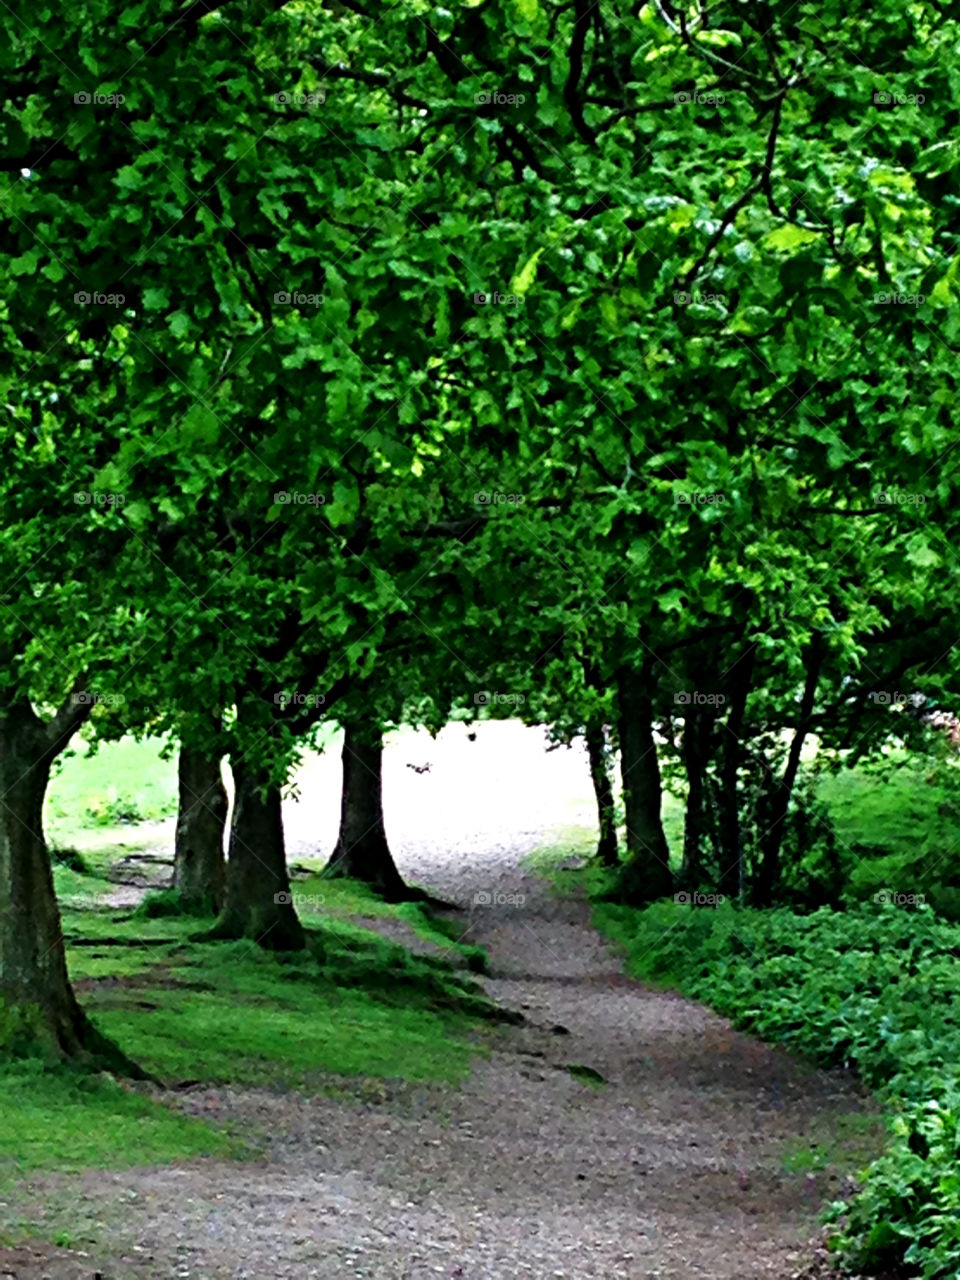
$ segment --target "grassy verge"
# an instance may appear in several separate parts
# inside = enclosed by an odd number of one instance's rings
[[[49,788],[44,814],[45,827],[56,838],[72,836],[78,827],[102,827],[162,819],[175,813],[177,802],[177,768],[175,759],[163,760],[159,757],[164,742],[159,739],[123,739],[117,742],[104,742],[92,755],[88,743],[81,737],[59,762]]]
[[[83,1005],[98,1026],[152,1074],[169,1084],[234,1085],[303,1092],[335,1091],[337,1077],[457,1083],[467,1076],[474,1055],[488,1053],[486,1030],[499,1013],[478,988],[440,959],[419,957],[342,917],[310,930],[310,947],[299,956],[268,955],[251,943],[200,944],[190,940],[199,922],[182,917],[150,918],[90,906],[102,882],[63,867],[57,872],[64,890],[63,919],[71,975]],[[170,1162],[202,1156],[239,1157],[251,1152],[239,1138],[177,1111],[142,1088],[27,1060],[0,1065],[0,1193],[7,1193],[29,1172]],[[340,906],[357,905],[360,891],[343,886]]]

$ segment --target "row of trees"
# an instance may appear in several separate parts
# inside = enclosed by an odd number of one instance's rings
[[[522,697],[526,717],[587,738],[604,814],[604,857],[614,856],[604,766],[614,733],[621,754],[626,833],[621,892],[640,900],[674,886],[660,817],[661,769],[682,767],[689,782],[682,883],[714,883],[765,902],[777,894],[787,816],[805,737],[867,747],[901,723],[871,694],[920,687],[942,702],[953,687],[957,611],[945,577],[954,573],[958,234],[950,61],[958,24],[935,4],[722,3],[708,10],[604,1],[481,0],[448,12],[418,0],[380,13],[360,1],[228,0],[220,8],[94,0],[71,12],[4,13],[3,177],[0,264],[10,287],[0,315],[4,389],[0,611],[0,988],[15,1035],[80,1055],[97,1048],[70,992],[38,809],[52,762],[91,710],[101,732],[162,732],[182,741],[186,793],[207,796],[190,822],[223,804],[203,780],[226,754],[236,782],[236,813],[216,935],[302,944],[286,886],[278,791],[326,717],[357,727],[350,757],[370,766],[382,726],[402,720],[434,727],[483,691]]]

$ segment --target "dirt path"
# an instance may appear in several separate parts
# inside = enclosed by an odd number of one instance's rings
[[[441,1276],[481,1280],[565,1278],[785,1280],[808,1265],[818,1203],[835,1191],[838,1174],[784,1173],[785,1156],[820,1139],[862,1103],[848,1078],[812,1070],[731,1030],[725,1021],[673,995],[651,991],[623,976],[618,960],[588,925],[585,905],[554,900],[543,883],[521,871],[520,856],[543,839],[531,833],[521,846],[490,853],[434,851],[405,858],[406,873],[467,907],[463,928],[492,955],[491,994],[527,1015],[528,1025],[498,1032],[496,1049],[461,1089],[403,1084],[388,1088],[385,1100],[310,1098],[248,1090],[210,1089],[183,1097],[180,1105],[210,1119],[237,1124],[266,1140],[266,1158],[256,1165],[221,1163],[34,1179],[34,1208],[67,1200],[111,1242],[96,1261],[104,1279],[191,1277],[206,1280],[275,1277],[279,1280],[426,1280]],[[64,1256],[28,1260],[5,1262],[19,1279],[90,1280],[94,1263]],[[606,1083],[584,1081],[567,1068],[588,1067]]]

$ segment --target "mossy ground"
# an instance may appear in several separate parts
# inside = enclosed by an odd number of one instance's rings
[[[311,942],[301,955],[266,954],[250,942],[199,943],[191,940],[199,921],[186,916],[152,917],[97,905],[97,896],[113,887],[107,881],[62,867],[57,870],[70,972],[82,1004],[98,1028],[155,1077],[170,1085],[186,1082],[306,1092],[327,1090],[337,1077],[458,1083],[468,1075],[473,1055],[486,1053],[488,1018],[497,1011],[480,991],[442,960],[418,956],[350,922],[350,915],[376,913],[364,887],[342,881],[316,888],[331,897],[330,914],[302,912]],[[0,1128],[0,1188],[33,1171],[169,1162],[202,1156],[241,1156],[250,1150],[239,1139],[177,1112],[173,1092],[167,1102],[141,1088],[29,1059],[0,1065],[0,1085],[5,1121]],[[416,907],[388,908],[439,940],[448,941]]]

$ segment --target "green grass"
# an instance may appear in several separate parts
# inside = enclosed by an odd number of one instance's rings
[[[381,1099],[383,1081],[460,1083],[469,1073],[474,1056],[489,1054],[490,1020],[500,1015],[479,989],[441,960],[417,956],[350,921],[350,914],[401,914],[444,941],[446,936],[406,906],[378,911],[361,885],[322,882],[337,906],[333,916],[311,920],[310,947],[298,956],[277,956],[246,942],[201,943],[191,939],[201,922],[181,916],[150,918],[90,904],[110,883],[60,866],[57,871],[70,972],[82,1004],[96,1025],[136,1061],[164,1083],[227,1084],[281,1091],[336,1093],[358,1078]],[[185,1115],[137,1087],[32,1060],[0,1064],[0,1193],[15,1196],[21,1179],[30,1172],[173,1162],[204,1156],[237,1158],[256,1153],[237,1136]],[[0,1214],[17,1239],[35,1230],[49,1239],[51,1227],[72,1226],[59,1211],[38,1225]]]
[[[91,1167],[125,1168],[136,1164],[163,1163],[203,1156],[239,1157],[248,1150],[242,1142],[197,1120],[178,1114],[165,1106],[105,1077],[90,1076],[65,1069],[51,1070],[39,1064],[26,1062],[6,1065],[0,1073],[4,1120],[0,1132],[0,1191],[6,1193],[27,1173],[48,1169],[69,1172]]]
[[[56,838],[67,832],[72,835],[77,827],[113,826],[119,823],[158,820],[177,812],[177,767],[175,758],[165,761],[160,758],[162,740],[154,738],[137,741],[130,739],[102,743],[93,755],[87,742],[80,738],[63,758],[50,783],[44,814],[46,828]]]
[[[319,1085],[327,1074],[363,1074],[388,1078],[459,1081],[469,1073],[471,1056],[479,1050],[470,1033],[494,1009],[475,985],[466,982],[441,960],[418,956],[345,919],[329,919],[312,934],[311,948],[297,956],[275,956],[247,942],[202,943],[191,941],[199,922],[185,917],[144,918],[113,911],[64,911],[70,970],[75,981],[86,979],[83,1002],[99,1027],[147,1070],[164,1079],[198,1079],[303,1089]],[[81,936],[102,945],[75,945]]]
[[[464,928],[456,918],[448,920],[436,914],[425,904],[414,902],[391,904],[385,902],[364,883],[349,879],[327,879],[322,876],[322,865],[301,861],[302,866],[317,871],[309,879],[295,881],[292,886],[298,913],[307,927],[335,927],[339,920],[356,916],[400,919],[406,922],[416,934],[439,947],[442,951],[459,954],[475,972],[485,972],[488,958],[483,948],[461,941]]]

